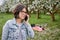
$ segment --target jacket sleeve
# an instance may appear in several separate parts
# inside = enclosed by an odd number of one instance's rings
[[[34,37],[34,32],[30,24],[28,22],[27,24],[27,32],[29,37],[32,38]]]
[[[8,32],[8,23],[7,21],[3,27],[2,34],[2,40],[7,40]]]

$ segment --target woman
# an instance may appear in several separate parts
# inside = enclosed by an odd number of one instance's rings
[[[18,4],[14,10],[13,12],[14,16],[14,18],[10,20],[8,20],[5,24],[3,28],[2,36],[2,40],[27,40],[27,38],[28,36],[32,38],[34,37],[34,31],[32,29],[30,24],[29,24],[27,19],[26,16],[29,18],[28,13],[27,15],[27,10],[25,6],[21,4]]]

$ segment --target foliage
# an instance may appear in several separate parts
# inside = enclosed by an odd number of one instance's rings
[[[38,24],[42,25],[46,23],[48,24],[45,28],[44,26],[45,30],[41,32],[39,32],[35,31],[35,37],[33,39],[29,38],[29,40],[60,40],[60,16],[59,18],[60,15],[56,14],[55,15],[55,16],[57,20],[55,22],[51,22],[50,16],[49,15],[45,15],[41,14],[42,18],[37,20],[35,17],[35,14],[31,14],[30,21],[29,19],[30,24]],[[13,17],[13,15],[9,13],[3,13],[1,14],[0,15],[0,40],[1,40],[2,30],[3,26],[7,20],[14,18]],[[33,20],[33,18],[34,18],[34,19]]]
[[[27,6],[28,6],[28,10],[31,11],[33,8],[33,11],[36,11],[46,9],[52,12],[54,9],[55,11],[56,6],[58,9],[60,5],[60,0],[32,0],[34,1],[30,0],[5,0],[4,4],[1,8],[0,10],[2,11],[0,12],[4,12],[9,11],[10,8],[14,6],[12,5],[16,5],[17,3],[21,3]],[[54,6],[54,5],[56,5],[55,9]]]

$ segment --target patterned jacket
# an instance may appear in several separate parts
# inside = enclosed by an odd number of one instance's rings
[[[19,29],[19,25],[16,24],[16,22],[15,18],[12,19],[7,21],[4,26],[3,29],[2,36],[2,40],[27,40],[27,37],[33,38],[34,36],[34,32],[31,27],[29,23],[27,23],[23,22],[20,27]]]

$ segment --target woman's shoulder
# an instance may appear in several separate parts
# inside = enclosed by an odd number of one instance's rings
[[[11,20],[7,20],[6,23],[9,23],[13,20],[9,19]]]
[[[12,19],[10,19],[6,21],[6,24],[11,24],[15,21]]]
[[[11,21],[12,20],[7,20],[6,23],[5,23],[3,28],[8,28],[9,24]]]
[[[30,26],[31,26],[29,22],[24,22],[25,25],[29,27]]]

